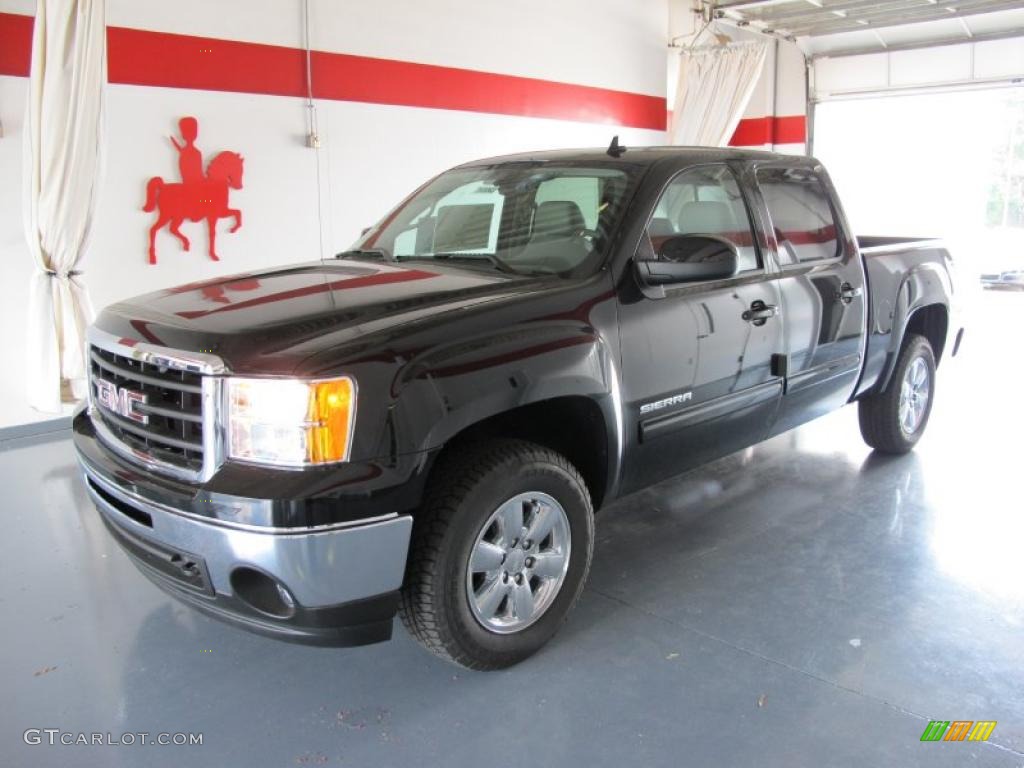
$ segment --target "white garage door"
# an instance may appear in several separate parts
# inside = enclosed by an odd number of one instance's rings
[[[814,62],[812,151],[828,168],[840,191],[854,230],[858,233],[945,237],[958,251],[965,271],[976,274],[1024,267],[1024,38],[960,45],[818,60]]]

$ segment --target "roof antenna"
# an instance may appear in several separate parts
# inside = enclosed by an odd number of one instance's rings
[[[628,148],[619,144],[619,139],[618,135],[615,135],[612,140],[607,150],[608,155],[614,158],[620,157]]]

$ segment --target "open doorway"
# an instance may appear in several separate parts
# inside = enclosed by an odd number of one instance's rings
[[[949,241],[963,280],[982,281],[989,287],[1024,287],[1024,86],[993,89],[881,95],[822,102],[815,107],[813,152],[830,171],[856,233],[940,237]]]

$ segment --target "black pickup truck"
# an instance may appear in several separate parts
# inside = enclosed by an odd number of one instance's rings
[[[473,669],[500,668],[526,658],[552,637],[583,589],[593,550],[595,510],[622,496],[766,439],[856,400],[864,439],[878,451],[910,451],[928,424],[939,361],[957,352],[962,332],[954,310],[950,257],[938,242],[852,236],[827,173],[813,158],[698,148],[623,149],[615,143],[607,150],[545,152],[490,159],[459,166],[424,184],[337,258],[172,288],[107,307],[89,332],[90,398],[74,419],[74,439],[89,492],[111,534],[152,581],[201,610],[259,632],[306,643],[354,645],[389,639],[396,612],[412,635],[437,654]]]

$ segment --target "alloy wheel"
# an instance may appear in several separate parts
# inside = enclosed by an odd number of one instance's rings
[[[566,578],[571,544],[568,518],[561,504],[548,494],[528,492],[516,495],[499,506],[484,523],[472,549],[466,573],[466,591],[472,614],[484,628],[499,634],[510,634],[523,630],[539,619],[552,604]]]
[[[907,368],[902,381],[900,395],[898,411],[900,427],[906,436],[913,435],[921,426],[927,409],[931,388],[930,374],[926,360],[922,357],[916,357]]]

